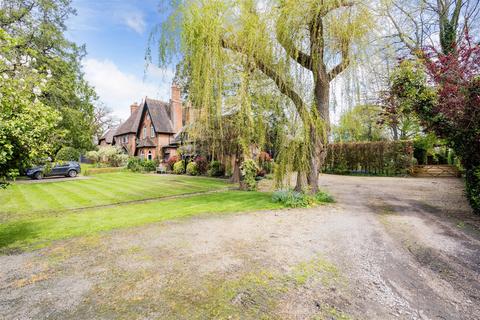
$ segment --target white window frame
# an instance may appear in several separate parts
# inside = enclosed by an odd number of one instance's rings
[[[153,151],[149,150],[147,155],[147,159],[150,160],[152,160],[153,156],[152,158],[152,152]]]
[[[155,135],[155,133],[153,125],[150,125],[150,137],[152,137],[152,139]]]
[[[143,131],[143,138],[145,139],[147,137],[146,132],[146,126],[144,126]]]

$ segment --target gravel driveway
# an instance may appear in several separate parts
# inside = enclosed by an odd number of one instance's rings
[[[361,319],[480,319],[480,238],[478,217],[472,216],[463,195],[462,180],[450,178],[434,179],[353,177],[321,175],[321,185],[334,196],[338,203],[313,208],[211,216],[151,225],[58,242],[43,250],[0,257],[0,315],[5,319]]]

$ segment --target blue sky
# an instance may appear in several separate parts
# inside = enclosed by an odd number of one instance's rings
[[[166,15],[167,1],[163,0],[145,0],[141,1],[131,0],[73,0],[73,6],[77,11],[77,15],[69,18],[68,25],[67,37],[78,44],[86,44],[88,54],[83,63],[86,78],[96,89],[101,101],[107,105],[117,117],[124,119],[129,116],[129,105],[134,102],[140,102],[143,97],[157,98],[168,101],[170,97],[170,89],[173,76],[173,68],[161,69],[154,65],[150,65],[145,73],[145,55],[148,39],[153,27]]]

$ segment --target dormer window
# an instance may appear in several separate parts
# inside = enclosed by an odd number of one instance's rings
[[[155,133],[153,125],[151,125],[150,128],[150,136],[153,138],[155,135]]]

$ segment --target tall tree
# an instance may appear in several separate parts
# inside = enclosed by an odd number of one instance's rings
[[[41,94],[38,98],[46,105],[53,107],[61,114],[60,128],[65,132],[62,138],[54,142],[57,151],[63,144],[80,149],[88,149],[92,147],[92,139],[94,131],[94,102],[97,98],[94,89],[85,81],[81,67],[81,61],[85,54],[85,47],[79,46],[67,40],[64,34],[66,29],[65,21],[76,12],[71,5],[71,0],[9,0],[0,2],[0,26],[7,34],[16,39],[16,45],[13,49],[21,56],[29,56],[28,66],[49,79]],[[23,61],[19,61],[9,70],[13,74],[23,63]]]
[[[302,154],[304,166],[298,166],[297,189],[304,189],[306,180],[311,192],[318,191],[318,175],[325,156],[328,133],[330,129],[329,109],[330,105],[330,83],[352,63],[359,42],[368,31],[372,20],[366,8],[359,1],[339,0],[310,0],[301,2],[293,0],[267,1],[222,1],[216,0],[190,1],[180,2],[163,28],[160,40],[160,53],[161,63],[167,64],[172,52],[181,52],[191,71],[190,95],[193,103],[211,121],[222,116],[223,94],[225,82],[225,70],[237,70],[237,77],[244,81],[252,75],[260,75],[269,79],[275,87],[294,107],[301,124]],[[250,83],[244,82],[244,93],[248,92]],[[250,104],[249,99],[244,99],[240,104]],[[251,106],[240,109],[249,112]]]
[[[474,32],[480,31],[480,23],[478,20],[480,13],[480,3],[476,0],[394,0],[387,3],[387,8],[385,8],[385,14],[391,23],[394,30],[394,35],[407,50],[414,56],[421,56],[425,47],[430,46],[435,46],[438,42],[443,53],[448,54],[453,50],[456,43],[460,42],[464,29],[468,29]]]

